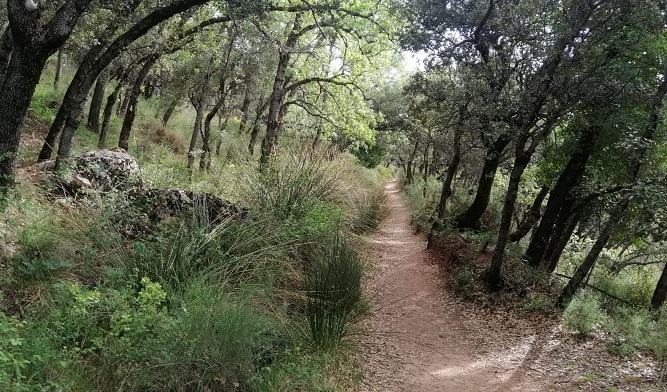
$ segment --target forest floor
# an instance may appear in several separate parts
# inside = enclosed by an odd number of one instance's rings
[[[371,272],[365,286],[374,312],[363,324],[360,360],[364,367],[365,379],[362,390],[366,392],[505,391],[659,391],[657,366],[652,359],[639,355],[624,359],[608,354],[603,343],[594,338],[584,339],[563,331],[557,317],[525,315],[503,309],[490,309],[458,297],[446,283],[440,257],[427,251],[425,240],[411,229],[409,213],[396,183],[386,184],[388,214],[376,234],[369,242],[368,256]]]

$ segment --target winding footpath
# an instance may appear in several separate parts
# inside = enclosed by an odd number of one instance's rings
[[[408,212],[396,183],[391,182],[385,186],[389,213],[370,243],[371,272],[366,288],[373,310],[372,316],[365,322],[362,343],[365,348],[361,360],[364,367],[365,381],[362,390],[368,392],[495,391],[534,390],[529,385],[521,385],[520,373],[475,357],[473,344],[465,328],[460,313],[460,307],[452,296],[443,288],[441,276],[436,265],[430,263],[424,239],[413,233]]]

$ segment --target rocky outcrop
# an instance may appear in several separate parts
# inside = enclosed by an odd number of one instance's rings
[[[87,152],[75,158],[69,169],[63,174],[55,174],[55,181],[51,183],[51,195],[60,198],[64,197],[83,200],[92,195],[102,196],[113,193],[116,199],[120,196],[123,211],[118,211],[118,221],[124,227],[124,231],[129,237],[151,231],[157,224],[170,217],[190,218],[196,215],[204,216],[212,222],[232,218],[245,220],[248,216],[248,211],[209,193],[199,193],[188,190],[172,188],[163,189],[147,187],[141,179],[139,166],[136,159],[122,149],[118,148],[113,150],[103,150]]]

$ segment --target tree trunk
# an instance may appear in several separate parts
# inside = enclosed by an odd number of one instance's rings
[[[12,38],[11,29],[8,24],[0,38],[0,83],[1,85],[6,73],[11,56],[13,43]]]
[[[106,87],[108,80],[108,72],[104,72],[98,77],[92,97],[89,110],[88,117],[87,126],[92,132],[98,133],[100,129],[100,114],[102,107],[104,99],[104,95]]]
[[[57,90],[59,88],[59,84],[62,76],[63,60],[63,48],[60,48],[57,53],[57,59],[55,72],[54,81],[54,90]]]
[[[211,127],[211,123],[219,111],[225,104],[227,94],[224,90],[212,109],[206,116],[204,122],[204,130],[202,136],[202,153],[199,166],[200,171],[204,171],[210,169],[211,159],[211,149],[210,145]],[[221,87],[224,89],[224,83],[221,83]],[[221,144],[215,149],[221,148]]]
[[[259,121],[255,121],[253,125],[250,137],[248,148],[249,153],[251,156],[254,155],[254,152],[257,139],[261,130],[261,127]]]
[[[540,219],[542,204],[550,190],[549,187],[543,186],[537,195],[532,205],[524,218],[513,233],[510,234],[509,239],[510,242],[518,242],[525,237]]]
[[[555,271],[562,255],[570,239],[582,217],[583,213],[583,208],[574,208],[577,210],[572,213],[571,208],[568,207],[566,211],[565,207],[562,212],[564,216],[559,218],[554,227],[554,231],[558,235],[553,235],[546,249],[543,265],[547,265],[547,271],[551,273]]]
[[[487,150],[474,201],[467,209],[456,218],[456,224],[459,229],[464,230],[470,229],[475,230],[479,229],[480,225],[480,220],[488,206],[495,177],[503,152],[510,142],[510,138],[504,135],[496,140]]]
[[[591,249],[566,286],[565,286],[557,300],[556,305],[563,309],[567,307],[585,279],[592,271],[595,264],[602,250],[604,249],[616,226],[620,221],[632,198],[631,194],[627,194],[621,199],[610,212],[609,217],[607,221],[600,232],[598,237]]]
[[[657,283],[656,288],[652,296],[651,303],[651,309],[655,311],[660,309],[664,303],[667,295],[667,264],[666,264]]]
[[[250,115],[251,93],[251,82],[248,77],[246,81],[246,86],[245,90],[244,99],[241,108],[241,115],[239,127],[239,135],[244,134],[246,130],[248,120]]]
[[[0,94],[0,200],[12,186],[13,188],[22,125],[33,95],[48,57],[48,52],[44,53],[32,48],[14,48],[2,85],[2,94]]]
[[[517,141],[518,146],[516,155],[509,182],[501,215],[501,222],[490,266],[486,276],[488,285],[491,291],[497,291],[502,283],[501,269],[505,254],[505,250],[509,237],[509,232],[511,228],[512,218],[522,176],[525,169],[530,161],[532,153],[531,151],[526,152],[522,151],[524,143]]]
[[[118,100],[119,95],[123,85],[123,80],[120,80],[113,91],[108,97],[104,110],[103,115],[103,119],[98,142],[98,148],[100,149],[105,148],[106,142],[106,138],[114,106]]]
[[[411,185],[414,181],[414,160],[418,150],[419,144],[417,140],[414,145],[413,149],[408,159],[408,161],[406,167],[406,179],[405,184],[407,185]]]
[[[129,96],[127,109],[119,137],[118,147],[122,148],[127,151],[129,150],[129,139],[135,118],[137,109],[138,101],[143,83],[154,64],[156,63],[160,56],[158,55],[152,55],[146,59],[135,80],[131,90],[127,93],[126,97]]]
[[[121,104],[118,109],[118,115],[124,117],[127,115],[127,111],[130,106],[130,104],[131,98],[133,94],[132,89],[128,89],[125,93],[125,94],[122,100]]]
[[[203,102],[198,102],[195,107],[196,112],[196,116],[188,150],[187,163],[187,168],[190,175],[192,175],[192,169],[194,164],[198,139],[198,137],[202,130],[202,121],[204,113],[204,107]]]
[[[158,24],[174,15],[206,2],[208,0],[177,0],[154,10],[133,25],[123,33],[118,36],[107,46],[105,44],[116,32],[118,25],[114,24],[107,27],[103,39],[98,41],[98,45],[93,45],[79,67],[66,93],[55,121],[52,125],[38,160],[49,159],[52,154],[52,148],[65,123],[69,122],[77,127],[81,116],[77,113],[71,114],[72,111],[83,111],[82,107],[93,84],[101,72],[133,42],[144,35]],[[123,8],[124,14],[132,12],[142,1],[132,1],[128,6]],[[120,23],[127,18],[119,18]],[[68,121],[67,117],[71,117]]]
[[[577,150],[572,154],[565,167],[561,173],[551,193],[538,227],[537,227],[525,253],[522,259],[528,264],[536,267],[542,263],[549,238],[553,234],[557,234],[553,229],[557,218],[565,199],[579,183],[585,171],[587,163],[595,148],[601,129],[596,126],[591,126],[584,129],[579,141]]]
[[[163,116],[162,117],[162,125],[166,127],[169,121],[169,120],[177,107],[181,97],[179,95],[172,100],[165,111]]]
[[[218,141],[216,145],[216,155],[220,157],[221,153],[222,145],[225,132],[226,129],[231,116],[232,115],[228,113],[224,118],[224,120],[220,125],[220,129],[219,133],[220,133]]]
[[[281,112],[283,109],[283,101],[286,93],[285,89],[287,80],[287,73],[292,53],[300,36],[300,32],[303,15],[299,13],[296,16],[290,33],[285,44],[280,50],[278,63],[268,107],[268,111],[265,136],[262,142],[260,161],[260,171],[264,170],[268,163],[270,156],[274,153],[279,131],[281,127]]]
[[[448,200],[452,193],[452,184],[456,175],[460,161],[461,156],[460,141],[462,134],[462,130],[457,129],[454,137],[453,156],[448,166],[445,178],[444,178],[442,190],[437,210],[437,221],[444,219],[446,213]]]

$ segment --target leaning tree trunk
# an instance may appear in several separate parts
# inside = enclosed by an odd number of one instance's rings
[[[659,310],[663,305],[665,301],[667,294],[667,264],[666,264],[657,283],[656,288],[652,296],[651,303],[651,310]]]
[[[172,115],[177,107],[181,97],[180,98],[180,95],[174,98],[170,103],[164,113],[162,117],[162,125],[166,127]]]
[[[509,182],[501,215],[501,220],[498,234],[490,266],[486,276],[488,285],[492,291],[496,291],[500,288],[502,281],[501,270],[506,248],[509,238],[513,214],[518,194],[521,179],[524,171],[530,161],[532,155],[532,151],[523,151],[523,143],[517,141],[518,146],[512,170],[510,176]]]
[[[510,242],[518,242],[525,237],[540,219],[542,204],[544,200],[549,193],[550,189],[549,187],[543,186],[538,193],[532,205],[523,220],[519,224],[516,230],[510,234],[509,239]]]
[[[206,116],[204,122],[204,131],[202,135],[202,153],[199,166],[200,171],[207,171],[210,169],[211,159],[211,148],[210,144],[211,130],[211,123],[219,111],[225,104],[227,93],[223,91],[212,109]],[[224,89],[224,84],[222,84],[222,88]]]
[[[468,208],[456,218],[456,225],[460,230],[473,229],[479,229],[480,225],[480,220],[488,206],[495,177],[503,152],[510,142],[510,138],[504,135],[496,140],[486,151],[485,161],[483,166],[474,200]]]
[[[572,154],[565,167],[561,173],[552,191],[539,224],[533,235],[522,259],[527,263],[535,267],[542,263],[547,245],[551,235],[557,234],[553,229],[557,218],[566,198],[579,183],[584,174],[587,163],[594,150],[598,138],[601,132],[600,126],[590,126],[584,130],[579,141],[577,150]]]
[[[555,271],[558,266],[561,256],[565,249],[577,226],[581,220],[583,215],[583,206],[574,207],[574,212],[569,206],[566,212],[564,207],[562,214],[565,215],[558,219],[554,228],[555,235],[553,235],[546,249],[543,265],[547,266],[547,271],[551,273]]]
[[[119,95],[123,85],[123,80],[120,80],[113,91],[108,97],[103,113],[103,119],[101,127],[100,132],[98,143],[98,148],[101,149],[105,147],[106,143],[106,138],[114,106],[118,100]]]
[[[91,101],[88,116],[87,127],[92,131],[96,133],[100,132],[100,113],[102,109],[102,105],[104,100],[104,96],[105,90],[108,80],[108,72],[103,72],[98,78],[95,87],[93,95]]]
[[[462,131],[457,129],[454,139],[454,150],[452,158],[449,163],[447,169],[446,174],[443,180],[442,190],[436,212],[436,217],[429,233],[427,246],[430,248],[433,244],[434,233],[439,230],[440,225],[446,214],[448,200],[452,194],[452,185],[460,163],[461,154],[460,149],[460,142]]]
[[[597,239],[582,263],[581,263],[568,283],[562,291],[556,302],[557,306],[564,309],[568,306],[574,296],[581,286],[584,280],[591,272],[600,254],[607,244],[616,226],[620,221],[632,198],[632,194],[627,194],[620,200],[610,212],[609,217],[599,234]]]
[[[224,116],[224,120],[222,122],[219,127],[219,135],[220,133],[216,146],[216,156],[220,156],[221,154],[222,147],[224,135],[231,116],[231,113],[226,113],[228,114]]]
[[[436,222],[441,221],[445,216],[447,208],[447,203],[452,194],[452,185],[461,160],[461,155],[460,142],[462,134],[462,130],[457,129],[454,137],[453,156],[448,166],[445,178],[444,178],[442,190],[437,210],[437,218]]]
[[[138,100],[141,93],[141,89],[144,81],[154,64],[156,63],[160,56],[158,55],[151,55],[145,61],[135,80],[131,90],[128,93],[129,101],[124,120],[119,137],[118,147],[122,148],[127,151],[129,150],[129,139],[136,115]]]

